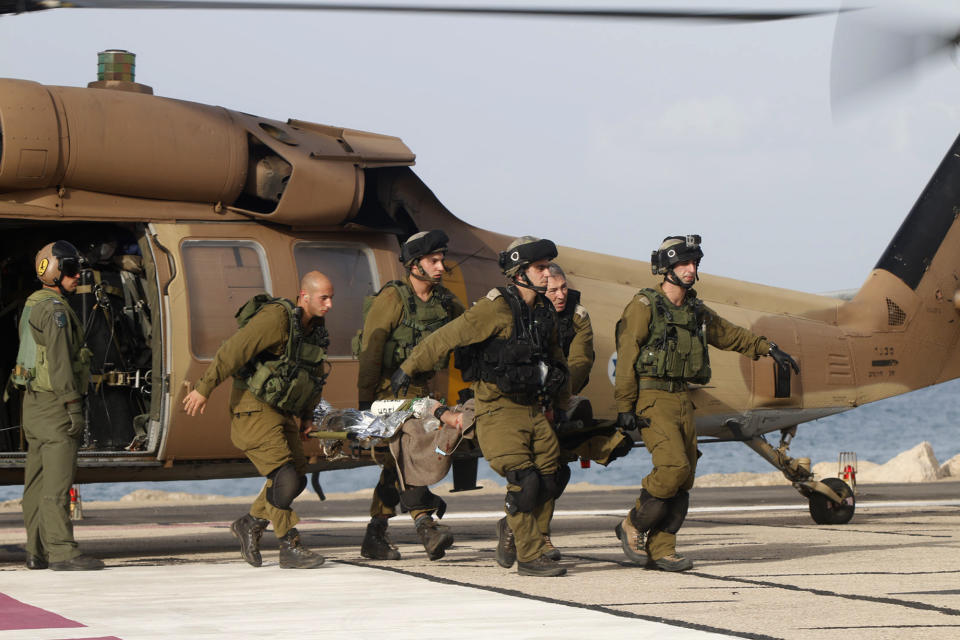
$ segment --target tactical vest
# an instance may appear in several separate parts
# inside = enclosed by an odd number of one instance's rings
[[[560,341],[565,357],[569,357],[569,353],[570,347],[576,334],[576,330],[574,326],[574,320],[576,308],[580,304],[581,295],[579,291],[575,290],[568,290],[566,305],[563,312],[558,313],[558,331]]]
[[[495,384],[503,394],[522,404],[532,404],[537,401],[546,401],[563,387],[568,376],[565,363],[550,361],[550,341],[552,333],[557,324],[557,315],[550,301],[540,294],[532,310],[521,298],[515,286],[497,288],[510,307],[514,322],[512,334],[507,339],[491,337],[482,342],[457,348],[455,352],[455,366],[460,369],[464,381],[483,381]]]
[[[381,365],[382,371],[388,374],[396,370],[404,360],[408,358],[414,347],[429,335],[453,319],[453,294],[441,285],[437,285],[428,301],[421,300],[406,282],[395,280],[386,284],[376,295],[388,287],[395,288],[404,306],[399,323],[384,344]],[[363,336],[362,327],[353,339],[352,346],[354,357],[359,357],[362,344]],[[376,296],[368,296],[364,301],[362,322],[365,323],[370,307]]]
[[[680,307],[675,306],[660,292],[646,287],[636,294],[645,296],[650,303],[651,315],[648,340],[641,348],[635,367],[637,375],[642,378],[655,378],[699,384],[706,384],[711,378],[706,330],[707,312],[701,301],[695,297],[688,296]]]
[[[69,324],[66,328],[70,333],[70,359],[76,390],[80,394],[86,393],[90,375],[91,351],[86,347],[81,323],[76,314],[61,295],[48,289],[40,289],[29,296],[25,304],[20,320],[19,328],[20,340],[16,363],[11,379],[15,386],[24,390],[53,392],[46,346],[37,344],[34,338],[29,321],[33,309],[39,304],[48,300],[59,300]]]
[[[280,411],[300,415],[320,402],[322,389],[328,374],[326,363],[326,349],[329,343],[328,333],[321,319],[311,332],[305,333],[301,324],[299,308],[286,298],[274,298],[266,294],[258,294],[237,311],[236,317],[239,327],[245,326],[253,316],[268,304],[280,304],[288,314],[288,338],[282,354],[278,355],[263,350],[243,366],[234,376],[257,398]]]

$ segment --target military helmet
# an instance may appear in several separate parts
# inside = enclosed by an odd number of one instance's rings
[[[51,286],[59,284],[63,276],[72,277],[79,275],[80,265],[80,255],[77,249],[70,243],[64,240],[59,240],[42,247],[36,255],[35,262],[36,274],[43,284]]]
[[[700,235],[688,235],[684,236],[670,236],[664,239],[659,248],[651,253],[651,269],[654,275],[665,275],[676,264],[693,260],[698,266],[704,254],[700,247],[701,239]]]
[[[506,251],[500,252],[498,262],[501,269],[506,276],[511,277],[517,274],[521,269],[534,262],[545,259],[551,260],[557,257],[558,253],[556,246],[552,241],[531,236],[523,236],[511,242]]]
[[[423,257],[435,253],[447,253],[449,239],[446,233],[441,230],[430,230],[432,231],[419,232],[413,235],[404,242],[401,248],[400,260],[405,266],[410,267],[418,260]]]

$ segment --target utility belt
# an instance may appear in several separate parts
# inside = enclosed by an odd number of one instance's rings
[[[651,378],[640,378],[638,381],[638,390],[659,390],[674,393],[681,392],[685,392],[689,390],[688,383],[682,380]]]

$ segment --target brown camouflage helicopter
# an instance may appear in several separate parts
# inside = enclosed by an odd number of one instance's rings
[[[75,300],[100,357],[90,392],[88,445],[80,454],[78,482],[191,479],[255,475],[230,440],[224,387],[215,392],[203,418],[189,418],[179,409],[181,397],[206,366],[220,342],[235,329],[234,311],[256,292],[293,297],[301,274],[317,268],[332,278],[337,292],[336,311],[328,317],[333,367],[324,395],[336,406],[355,406],[357,362],[350,354],[350,340],[359,325],[362,298],[401,274],[398,242],[420,229],[443,228],[451,238],[447,284],[463,301],[472,301],[502,282],[495,257],[511,238],[472,227],[447,210],[411,169],[415,156],[399,138],[297,120],[278,121],[216,107],[153,96],[149,87],[134,82],[130,53],[102,53],[102,75],[85,88],[46,86],[23,80],[0,80],[0,253],[1,370],[11,369],[17,352],[16,311],[33,287],[33,254],[52,238],[68,238],[83,249],[91,266]],[[754,363],[721,351],[713,354],[714,381],[695,391],[698,434],[707,441],[743,441],[783,472],[809,501],[816,522],[844,523],[854,514],[851,488],[838,479],[815,482],[804,462],[788,457],[786,448],[797,424],[960,376],[957,348],[960,301],[960,231],[955,227],[960,141],[956,142],[859,292],[848,301],[710,276],[697,290],[724,317],[778,342],[801,362],[802,376],[793,379],[765,359]],[[616,416],[610,374],[615,356],[613,325],[635,290],[656,283],[647,264],[561,246],[561,262],[592,313],[598,357],[586,391],[601,429]],[[710,13],[443,8],[350,5],[350,10],[591,14],[730,20],[782,19],[810,12]],[[18,405],[15,397],[0,408],[0,484],[22,483],[23,444],[17,435]],[[69,2],[0,1],[0,12],[30,11],[56,7],[235,6],[239,3]],[[371,464],[369,455],[329,460],[315,441],[307,449],[312,471]],[[447,384],[448,398],[463,386],[453,371]],[[782,446],[774,449],[762,436],[779,430]],[[262,2],[264,9],[307,7]],[[338,5],[312,5],[319,9],[343,9]],[[631,274],[614,282],[609,273]]]

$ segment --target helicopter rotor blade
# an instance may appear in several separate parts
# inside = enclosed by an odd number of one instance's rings
[[[0,0],[0,14],[25,12],[59,8],[104,9],[127,9],[280,10],[387,13],[511,16],[574,18],[598,18],[652,20],[692,20],[722,22],[764,22],[836,14],[836,9],[750,11],[746,10],[613,9],[498,6],[492,7],[445,5],[360,4],[326,2],[245,2],[206,0]]]
[[[924,14],[917,5],[911,5],[909,14],[904,14],[904,8],[891,5],[873,11],[841,11],[838,15],[834,36],[831,60],[831,105],[834,112],[842,111],[859,99],[866,98],[871,92],[900,81],[908,80],[923,67],[937,61],[947,60],[960,41],[960,15],[952,18],[930,13]]]

